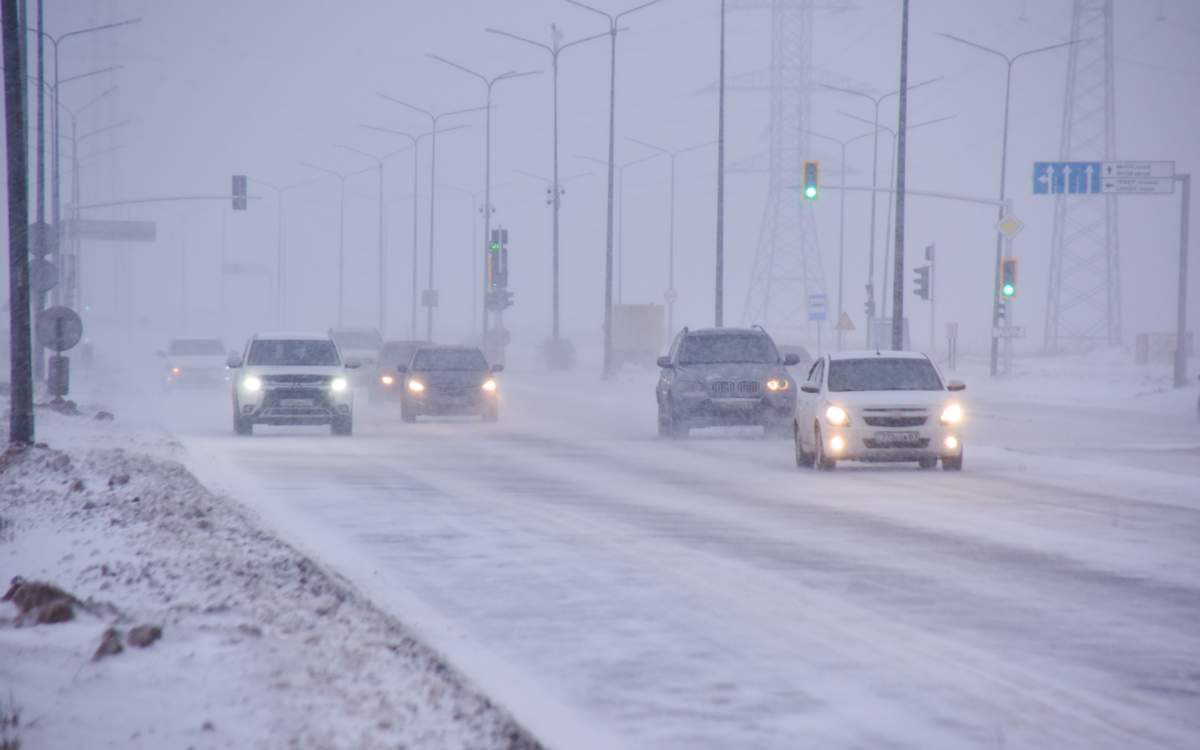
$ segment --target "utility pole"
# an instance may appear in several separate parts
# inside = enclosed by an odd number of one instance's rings
[[[337,326],[341,328],[344,324],[344,279],[345,257],[344,253],[345,225],[345,181],[348,175],[308,162],[301,163],[310,168],[330,175],[336,178],[339,184],[339,228],[337,302]]]
[[[908,47],[909,9],[909,0],[903,0],[902,9],[901,50],[897,138],[896,215],[893,288],[892,349],[897,350],[903,349],[904,269],[905,186],[906,168]]]
[[[726,0],[721,0],[720,7],[718,117],[717,156],[716,257],[715,261],[714,324],[718,328],[723,326],[724,270],[724,192],[725,170],[725,90]]]
[[[614,182],[615,131],[616,67],[617,37],[619,32],[625,30],[619,26],[620,20],[625,16],[655,4],[662,0],[650,0],[619,13],[613,14],[594,8],[577,0],[564,0],[569,3],[602,16],[608,20],[610,39],[610,71],[607,196],[606,225],[606,239],[604,313],[604,347],[602,377],[607,378],[612,376],[613,343],[612,338],[613,286]]]
[[[11,368],[10,375],[10,444],[32,445],[34,437],[33,387],[30,317],[28,222],[28,178],[25,87],[25,62],[22,46],[22,21],[17,0],[0,0],[0,22],[4,68],[8,222]]]
[[[551,24],[551,35],[552,43],[548,45],[508,32],[487,27],[485,31],[514,39],[547,51],[552,58],[553,133],[552,151],[553,177],[551,188],[553,214],[552,221],[552,341],[557,350],[560,339],[560,235],[559,225],[560,198],[562,191],[559,179],[559,136],[558,91],[559,56],[563,50],[609,35],[604,32],[562,44],[562,33],[555,24]],[[556,356],[551,358],[552,367],[559,362],[565,362],[566,358],[556,351]]]
[[[1174,178],[1181,183],[1180,255],[1179,268],[1179,286],[1177,306],[1176,350],[1174,360],[1174,387],[1184,387],[1187,383],[1187,363],[1188,349],[1186,340],[1189,239],[1190,189],[1191,174],[1179,174]]]

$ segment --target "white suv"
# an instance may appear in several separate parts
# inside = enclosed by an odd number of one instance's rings
[[[359,367],[356,361],[344,361],[338,347],[327,334],[257,334],[248,341],[243,356],[231,355],[226,365],[237,372],[233,385],[233,426],[236,434],[251,435],[254,424],[283,425],[330,425],[334,435],[351,435],[353,422],[353,394],[345,370]]]
[[[962,470],[963,454],[961,429],[964,413],[961,401],[954,394],[966,388],[960,381],[945,381],[926,354],[900,351],[839,352],[823,356],[812,365],[806,381],[801,384],[793,430],[797,465],[829,470],[840,460],[899,462],[916,461],[924,468],[934,468],[940,458],[945,471]]]

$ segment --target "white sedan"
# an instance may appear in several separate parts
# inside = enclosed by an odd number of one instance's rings
[[[838,460],[882,462],[916,461],[924,468],[934,468],[940,458],[944,470],[955,471],[962,469],[963,449],[960,428],[965,414],[956,393],[965,389],[963,382],[945,380],[925,354],[900,351],[861,351],[823,355],[812,366],[800,388],[794,424],[795,457],[798,466],[815,466],[826,471],[835,468]]]

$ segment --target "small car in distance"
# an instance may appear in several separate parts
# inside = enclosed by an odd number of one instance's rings
[[[434,346],[433,342],[408,340],[386,341],[380,350],[377,365],[368,385],[368,396],[373,401],[377,400],[399,402],[402,395],[402,378],[396,368],[402,365],[407,366],[416,350],[420,348]]]
[[[280,333],[276,334],[257,334],[248,341],[243,355],[231,354],[226,365],[236,373],[232,390],[234,432],[239,435],[250,435],[255,424],[278,425],[330,425],[333,435],[348,435],[352,434],[354,396],[345,370],[358,368],[358,362],[345,360],[333,340],[325,334]]]
[[[351,376],[351,384],[357,387],[369,386],[368,379],[373,376],[383,342],[380,332],[373,328],[331,328],[328,332],[329,336],[336,344],[342,356],[347,360],[355,360],[362,368]]]
[[[416,350],[408,364],[398,366],[397,370],[402,376],[401,417],[403,422],[412,423],[421,415],[451,416],[456,415],[480,415],[484,421],[496,422],[499,414],[499,390],[495,374],[504,370],[502,365],[489,366],[482,352],[477,347],[457,346],[427,346]]]
[[[163,389],[168,392],[180,388],[208,388],[224,384],[230,379],[225,360],[227,352],[222,342],[214,338],[176,338],[170,340],[165,350],[161,350],[155,353],[162,361],[163,372],[161,378]]]
[[[794,382],[785,368],[798,362],[795,355],[780,356],[770,336],[761,328],[719,328],[690,330],[685,327],[675,338],[667,355],[657,360],[661,371],[656,391],[658,407],[658,432],[662,437],[686,438],[691,428],[738,425],[762,425],[767,436],[786,437],[790,435],[796,397]]]
[[[849,351],[823,355],[815,361],[800,389],[793,432],[796,465],[811,466],[832,471],[840,460],[879,462],[916,462],[923,468],[934,468],[940,460],[945,471],[960,471],[963,464],[962,424],[964,417],[963,404],[955,394],[966,388],[960,381],[946,381],[926,355],[907,351]]]

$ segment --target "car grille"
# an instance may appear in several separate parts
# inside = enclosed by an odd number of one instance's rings
[[[275,387],[303,385],[320,387],[327,386],[331,379],[329,375],[309,374],[276,374],[261,376],[264,384]]]
[[[744,380],[742,381],[714,381],[709,383],[709,391],[711,396],[721,398],[736,398],[759,397],[762,388],[758,381]]]
[[[927,449],[931,441],[925,437],[915,442],[897,443],[877,440],[868,438],[863,441],[867,449],[887,449],[900,450]]]
[[[928,419],[926,416],[864,416],[864,421],[866,425],[877,427],[916,427],[925,425]]]

